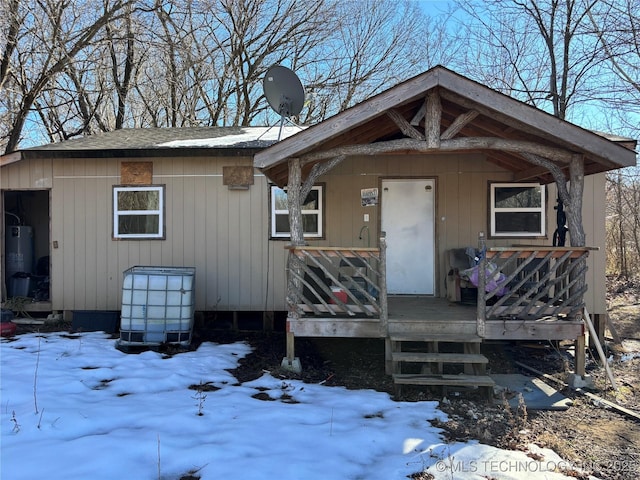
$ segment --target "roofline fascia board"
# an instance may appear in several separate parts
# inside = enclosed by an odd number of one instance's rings
[[[0,167],[15,163],[23,159],[23,155],[21,151],[17,151],[4,155],[0,156]]]
[[[50,158],[54,159],[67,158],[89,158],[93,159],[100,158],[159,158],[193,156],[204,157],[228,157],[239,158],[244,157],[251,158],[264,148],[247,148],[243,149],[231,148],[163,148],[161,149],[130,149],[76,150],[34,149],[24,150],[5,155],[0,157],[0,166],[4,166],[19,161],[29,159],[41,159]]]

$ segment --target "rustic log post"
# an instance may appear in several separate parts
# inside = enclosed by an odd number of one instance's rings
[[[282,367],[289,370],[302,371],[299,359],[295,357],[295,336],[291,329],[291,322],[299,319],[299,312],[297,308],[299,301],[298,295],[301,290],[301,269],[297,262],[292,261],[295,254],[295,247],[304,245],[304,236],[301,207],[303,199],[301,198],[302,182],[302,170],[299,158],[289,159],[289,179],[287,187],[287,198],[289,213],[290,236],[292,249],[289,251],[287,263],[287,302],[288,312],[286,330],[286,356],[282,362]],[[291,274],[295,270],[295,274]]]
[[[480,252],[479,256],[478,269],[477,303],[477,335],[484,338],[485,334],[486,306],[485,294],[486,286],[486,275],[487,265],[486,246],[484,232],[480,232],[478,242]]]
[[[425,132],[427,147],[435,149],[440,148],[440,131],[441,125],[442,107],[440,97],[438,91],[435,89],[428,92],[426,100]]]
[[[541,151],[536,153],[528,152],[522,154],[529,162],[547,168],[555,180],[559,196],[564,206],[571,246],[578,247],[586,247],[586,237],[583,224],[582,213],[584,182],[584,156],[579,154],[571,154],[568,159],[569,167],[569,177],[568,181],[563,170],[551,160],[550,152]],[[586,282],[586,263],[586,258],[583,257],[575,261],[579,263],[578,268],[573,270],[580,276],[571,290],[571,293],[582,290]],[[572,275],[569,280],[577,278]],[[577,301],[580,302],[582,298]]]
[[[584,230],[582,218],[582,213],[584,182],[584,159],[582,155],[574,155],[570,163],[570,205],[565,208],[571,246],[578,246],[582,247],[586,245],[586,236]],[[577,260],[578,266],[573,271],[578,273],[579,277],[573,288],[570,290],[570,294],[584,288],[586,283],[586,256],[582,256]],[[576,302],[578,304],[583,302],[583,296]],[[574,279],[574,275],[570,274],[570,281]]]
[[[586,245],[586,236],[584,230],[582,218],[583,191],[584,189],[584,158],[580,155],[574,155],[571,160],[569,168],[570,176],[569,205],[565,205],[565,213],[569,230],[571,246],[577,246],[582,247]]]
[[[400,129],[405,136],[418,140],[423,141],[425,140],[425,136],[417,130],[397,111],[392,109],[392,110],[387,111],[387,115],[393,120]]]

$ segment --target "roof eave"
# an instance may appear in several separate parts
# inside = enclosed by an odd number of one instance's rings
[[[394,87],[375,96],[368,100],[343,111],[328,119],[277,143],[257,154],[254,159],[254,166],[261,169],[266,169],[290,157],[298,156],[301,152],[310,150],[319,145],[343,133],[346,129],[356,127],[385,114],[388,108],[395,107],[420,97],[427,91],[439,85],[438,76],[443,67],[435,67],[426,72],[403,82]]]
[[[572,151],[589,153],[595,158],[603,159],[605,165],[615,165],[620,168],[636,165],[636,153],[623,143],[616,142],[572,124],[460,75],[443,67],[438,66],[373,97],[295,135],[275,144],[256,154],[254,158],[254,166],[263,170],[268,170],[291,157],[297,157],[350,129],[372,120],[386,112],[389,108],[396,107],[425,95],[428,90],[439,86],[469,101],[468,108],[478,105],[512,119],[516,123],[526,123],[527,127],[539,131],[543,136],[552,137]]]
[[[15,152],[0,156],[0,167],[14,163],[15,163],[23,159],[23,157],[22,152],[18,151],[19,152]]]
[[[228,157],[252,157],[257,153],[264,149],[264,147],[230,148],[218,147],[183,147],[179,148],[111,149],[85,149],[74,150],[64,149],[28,149],[15,152],[0,157],[0,167],[23,160],[30,159],[59,158],[158,158],[191,156]]]

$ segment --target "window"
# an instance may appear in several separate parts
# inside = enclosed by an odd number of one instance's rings
[[[546,209],[545,186],[535,183],[493,183],[490,188],[490,231],[492,237],[530,237],[546,235]]]
[[[302,215],[304,238],[323,238],[323,193],[324,187],[321,185],[315,185],[312,189],[302,206]],[[270,228],[271,238],[290,238],[289,215],[286,190],[272,185],[270,192],[270,205],[271,209]]]
[[[114,187],[113,200],[113,237],[121,239],[164,239],[164,186],[137,186],[135,187]]]

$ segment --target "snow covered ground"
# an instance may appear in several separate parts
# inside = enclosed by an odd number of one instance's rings
[[[148,479],[177,480],[190,473],[204,480],[227,479],[329,480],[333,479],[398,480],[424,470],[437,479],[543,479],[565,478],[556,468],[571,467],[550,451],[543,451],[544,458],[537,461],[521,452],[506,451],[477,443],[445,443],[440,431],[429,423],[434,419],[446,420],[436,402],[394,402],[387,394],[368,390],[357,391],[274,378],[268,372],[255,381],[239,384],[229,372],[251,350],[247,344],[202,344],[198,350],[168,357],[154,351],[126,355],[115,348],[115,341],[100,332],[71,335],[61,333],[24,335],[0,343],[1,377],[1,417],[0,476],[3,480],[38,479]],[[214,391],[194,390],[187,387],[200,384],[220,388]]]

